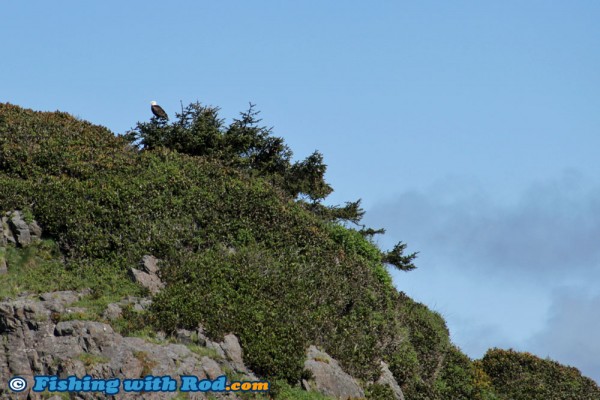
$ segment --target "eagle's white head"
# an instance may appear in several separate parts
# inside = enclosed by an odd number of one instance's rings
[[[157,103],[156,101],[151,101],[151,105],[153,106],[158,104]]]

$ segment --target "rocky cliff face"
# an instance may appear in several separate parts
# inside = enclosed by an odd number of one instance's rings
[[[195,331],[179,330],[173,338],[167,338],[160,335],[153,339],[122,336],[113,329],[110,323],[72,319],[86,310],[71,305],[90,292],[61,291],[35,295],[24,295],[13,300],[0,302],[0,382],[7,383],[12,376],[20,376],[27,380],[29,389],[34,384],[34,375],[51,375],[65,377],[73,375],[80,377],[133,379],[148,376],[168,376],[192,375],[202,379],[214,379],[226,374],[230,380],[254,381],[259,379],[244,365],[242,349],[237,337],[232,334],[226,335],[221,342],[215,342],[206,337],[201,326]],[[325,353],[312,346],[307,351],[306,369],[312,373],[312,379],[304,382],[305,389],[317,391],[334,399],[355,399],[364,398],[364,391],[356,380],[344,372],[337,362]],[[129,305],[139,309],[147,307],[149,299],[130,298],[108,306],[104,314],[108,320],[118,317],[122,307]],[[120,394],[119,399],[160,399],[176,397],[177,393],[136,393],[132,394]],[[0,385],[0,398],[42,398],[31,392],[16,394]],[[394,389],[396,399],[403,399],[402,392],[392,377],[393,382],[381,381]],[[79,393],[77,398],[84,399],[105,398],[100,393]],[[212,398],[225,399],[239,399],[235,394],[214,393]],[[199,393],[189,394],[189,399],[204,399],[206,395]],[[384,371],[381,379],[391,379]]]
[[[0,382],[7,382],[13,376],[20,376],[26,379],[31,387],[34,375],[84,376],[89,375],[96,378],[142,378],[148,375],[159,376],[193,375],[201,378],[215,379],[222,375],[230,375],[242,380],[254,380],[258,379],[243,365],[241,348],[235,335],[227,335],[221,343],[212,342],[204,336],[201,328],[196,332],[179,331],[179,339],[151,341],[134,337],[125,337],[114,331],[110,324],[96,321],[68,320],[68,316],[83,311],[70,305],[87,294],[70,291],[24,296],[0,303]],[[128,399],[140,398],[151,399],[175,397],[163,393],[123,394],[121,398]],[[98,394],[79,393],[79,397],[86,399],[98,398]],[[234,399],[238,396],[217,393],[215,397]],[[204,398],[204,396],[194,394],[189,398]],[[5,390],[4,396],[14,395]],[[136,306],[142,303],[134,299]]]
[[[0,399],[22,399],[55,398],[47,393],[43,395],[31,391],[35,376],[44,375],[66,377],[71,376],[110,379],[134,379],[149,376],[171,376],[178,380],[181,375],[195,376],[201,379],[215,379],[226,374],[229,381],[253,381],[260,380],[244,363],[242,350],[238,338],[232,334],[225,335],[221,341],[214,341],[206,336],[201,325],[195,331],[179,330],[170,338],[159,332],[154,338],[125,337],[112,328],[126,307],[140,312],[149,307],[153,299],[131,297],[109,304],[97,320],[82,320],[87,310],[73,304],[90,295],[90,290],[29,294],[25,293],[14,299],[6,299],[0,303]],[[342,370],[337,361],[314,346],[307,348],[305,368],[313,378],[303,381],[304,389],[319,392],[334,399],[359,399],[365,396],[364,386]],[[3,214],[0,235],[0,273],[10,273],[11,266],[7,264],[3,254],[7,246],[27,247],[41,238],[42,232],[35,220],[27,222],[20,211]],[[165,285],[160,278],[159,260],[149,255],[143,257],[138,267],[130,270],[130,278],[147,289],[151,296],[159,292]],[[383,362],[381,377],[377,383],[391,387],[396,400],[403,399],[402,391]],[[176,398],[180,393],[120,393],[118,399],[157,399]],[[7,388],[6,384],[13,375],[27,379],[28,389],[21,393],[16,393]],[[106,394],[77,392],[71,398],[84,399],[107,398]],[[227,399],[242,398],[234,393],[213,393],[210,398]],[[186,399],[209,399],[204,393],[188,393]]]

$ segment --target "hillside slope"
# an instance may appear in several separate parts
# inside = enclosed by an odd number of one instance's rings
[[[128,278],[127,271],[148,253],[160,259],[165,288],[155,297],[149,310],[132,316],[131,329],[165,331],[168,335],[182,328],[195,329],[201,324],[209,337],[219,341],[229,332],[239,337],[247,365],[259,376],[296,385],[306,376],[303,366],[307,347],[315,344],[339,361],[344,370],[360,380],[370,398],[389,398],[389,391],[371,383],[379,377],[381,361],[385,361],[408,399],[484,399],[525,398],[503,387],[513,382],[503,377],[506,371],[487,359],[474,363],[451,344],[443,317],[394,289],[384,263],[392,259],[371,242],[369,233],[348,228],[339,222],[345,209],[330,210],[318,203],[331,189],[319,179],[325,172],[317,157],[300,164],[286,164],[290,157],[261,159],[265,153],[249,151],[247,140],[259,139],[280,155],[287,151],[282,142],[260,129],[255,137],[223,126],[214,109],[201,108],[169,124],[154,119],[150,124],[138,124],[137,136],[117,137],[105,128],[82,121],[62,112],[46,113],[0,103],[0,211],[21,210],[38,220],[48,238],[57,244],[62,262],[52,264],[51,274],[38,275],[37,288],[22,287],[27,290],[39,290],[40,282],[52,290],[78,290],[89,287],[97,304],[144,292]],[[564,396],[551,398],[600,398],[597,385],[571,370],[566,375],[554,374],[566,382],[555,391],[581,390],[575,397]],[[396,260],[410,262],[411,258],[395,251]],[[531,384],[556,381],[530,379]],[[228,151],[206,152],[221,146]],[[527,374],[546,374],[543,368]],[[145,146],[135,146],[141,138],[146,140]],[[505,364],[521,362],[506,358]]]

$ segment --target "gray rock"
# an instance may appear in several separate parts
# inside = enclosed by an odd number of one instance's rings
[[[241,370],[247,371],[242,359],[238,339],[229,334],[222,343],[209,342],[225,353],[222,347],[227,348],[227,359],[212,358],[196,354],[184,345],[167,341],[150,342],[141,338],[125,337],[114,331],[110,325],[94,321],[71,320],[56,322],[61,318],[54,318],[54,314],[63,314],[75,308],[69,305],[90,292],[63,291],[38,295],[22,296],[14,300],[0,302],[0,382],[7,382],[13,375],[19,375],[27,379],[31,387],[34,375],[54,375],[82,377],[87,374],[100,378],[141,378],[150,374],[157,376],[170,375],[177,379],[181,375],[194,375],[202,379],[219,377],[234,364]],[[150,393],[121,393],[117,398],[126,400],[141,399],[163,399],[176,397],[177,393]],[[97,393],[84,393],[80,392],[70,397],[84,400],[100,398]],[[236,400],[238,396],[232,393],[214,393],[212,398]],[[142,299],[130,298],[113,305],[148,303]],[[24,392],[20,398],[38,399],[37,394]],[[206,394],[192,393],[190,399],[206,399]],[[182,332],[180,336],[192,338],[193,331]],[[4,398],[3,388],[0,384],[0,398]],[[249,370],[246,376],[253,376]]]
[[[12,231],[18,245],[24,247],[31,245],[32,239],[28,224],[24,221],[20,211],[15,211],[10,215],[9,222],[9,226]]]
[[[123,311],[120,305],[116,303],[109,303],[105,311],[103,312],[103,316],[105,319],[112,320],[116,319],[122,316],[122,311]]]
[[[8,269],[8,267],[5,255],[6,255],[6,248],[2,247],[0,247],[0,275],[5,274],[7,273]]]
[[[141,265],[143,270],[148,273],[151,274],[157,275],[159,272],[158,262],[159,260],[153,256],[149,255],[144,255],[142,259]]]
[[[242,363],[242,349],[239,343],[238,339],[235,335],[230,333],[224,336],[223,342],[221,342],[221,346],[229,359],[235,362]]]
[[[7,243],[7,238],[8,232],[4,233],[9,229],[5,219],[7,218],[3,216],[1,217],[0,218],[0,247],[6,247]]]
[[[130,275],[135,282],[148,289],[151,294],[154,295],[164,288],[164,284],[160,278],[158,263],[159,260],[150,255],[144,255],[140,264],[141,269],[130,268]]]
[[[10,243],[18,246],[25,247],[36,241],[40,241],[42,234],[42,230],[35,220],[30,223],[25,221],[21,212],[17,210],[18,211],[6,212],[0,219],[0,247],[3,247]]]
[[[133,310],[138,312],[143,311],[148,309],[152,303],[152,300],[147,298],[142,298],[134,296],[128,296],[127,298],[123,299],[117,303],[122,308],[129,306],[133,307]]]
[[[195,344],[194,336],[195,334],[194,332],[184,329],[178,329],[175,335],[175,337],[178,343],[187,344]]]
[[[404,400],[404,396],[402,391],[400,387],[389,368],[388,364],[381,360],[381,375],[379,379],[378,379],[376,383],[389,386],[392,390],[394,394],[394,400]]]
[[[311,372],[313,379],[307,384],[313,389],[327,396],[342,400],[357,398],[364,398],[365,394],[355,379],[342,370],[337,361],[332,358],[326,353],[317,349],[315,346],[311,345],[307,351],[307,358],[304,364],[305,369]]]
[[[226,356],[231,363],[234,369],[240,372],[248,372],[243,362],[242,349],[236,336],[232,334],[229,334],[224,337],[224,341],[220,343],[220,346],[223,350]]]
[[[122,316],[123,308],[130,307],[137,312],[141,312],[147,310],[152,303],[150,299],[145,298],[141,298],[133,296],[130,296],[122,300],[117,303],[112,303],[108,304],[102,316],[108,320],[113,320],[117,319]]]
[[[130,270],[130,275],[135,282],[144,287],[148,289],[150,293],[154,295],[158,293],[163,287],[164,289],[164,284],[157,275],[152,274],[132,268]]]
[[[202,362],[202,366],[205,372],[207,377],[210,379],[215,379],[220,376],[224,374],[218,363],[214,360],[206,356],[204,356],[201,360]]]
[[[41,240],[42,234],[42,230],[35,220],[28,224],[29,231],[33,241],[37,241]]]
[[[70,291],[61,291],[45,293],[39,295],[39,299],[45,302],[44,307],[49,308],[53,311],[63,312],[65,306],[69,305],[79,300],[84,296],[88,295],[90,292],[89,290],[85,290],[80,292]]]
[[[12,232],[8,223],[9,221],[9,217],[10,213],[6,213],[1,219],[1,223],[0,225],[2,229],[2,234],[1,243],[5,246],[10,243],[11,244],[16,245],[16,240]]]
[[[143,311],[149,309],[152,303],[152,300],[147,298],[139,298],[131,296],[128,299],[129,302],[130,300],[130,304],[133,304],[133,309],[136,311]]]
[[[109,335],[115,333],[110,325],[92,321],[86,321],[72,320],[70,321],[62,321],[57,323],[55,327],[55,336],[71,336],[76,335],[82,337],[86,335],[90,335],[98,339],[100,335],[108,334]]]
[[[209,349],[215,350],[217,354],[220,359],[225,359],[226,357],[225,353],[221,346],[218,342],[214,342],[209,339],[206,339],[205,342],[204,346]]]

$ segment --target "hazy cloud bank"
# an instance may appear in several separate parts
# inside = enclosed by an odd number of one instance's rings
[[[395,199],[375,206],[367,212],[366,220],[371,225],[385,227],[390,237],[406,241],[412,249],[435,254],[436,259],[443,258],[485,270],[504,270],[512,273],[533,273],[538,279],[544,279],[549,275],[561,276],[594,271],[597,276],[600,263],[600,187],[592,185],[577,173],[571,172],[555,180],[533,184],[510,204],[501,204],[493,199],[493,194],[477,185],[454,186],[450,180],[423,192],[412,191],[401,194]]]
[[[546,327],[527,342],[525,348],[543,357],[548,357],[576,367],[586,375],[600,382],[600,340],[598,336],[600,329],[600,295],[591,293],[580,288],[560,289],[554,293],[552,306]]]
[[[423,191],[408,191],[387,202],[376,205],[366,212],[365,222],[369,226],[386,228],[387,233],[381,243],[386,247],[399,240],[406,242],[410,251],[420,251],[416,271],[405,274],[395,274],[397,286],[434,308],[441,304],[453,334],[453,340],[472,357],[480,357],[487,347],[513,347],[577,367],[586,375],[600,382],[600,341],[597,336],[600,331],[600,195],[600,185],[571,170],[556,179],[533,183],[510,201],[497,201],[491,188],[457,179],[448,179]]]

